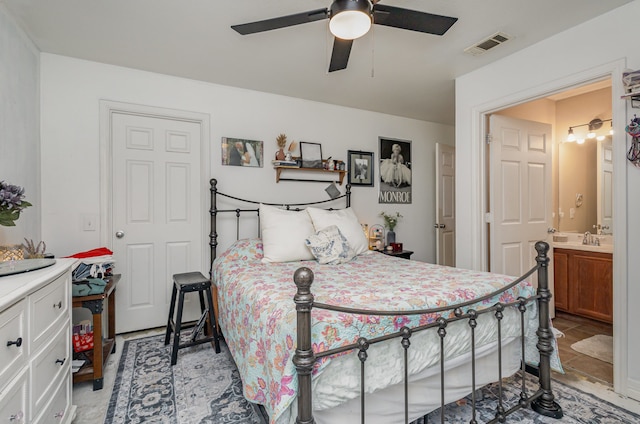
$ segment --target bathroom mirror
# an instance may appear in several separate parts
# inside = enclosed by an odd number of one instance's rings
[[[564,142],[559,145],[558,170],[558,230],[564,232],[597,232],[593,225],[601,225],[603,234],[612,234],[612,136],[607,136],[601,141],[587,139],[583,144]]]

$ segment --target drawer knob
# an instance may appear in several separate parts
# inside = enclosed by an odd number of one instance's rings
[[[12,422],[18,420],[20,423],[24,417],[24,415],[23,411],[20,411],[15,414],[9,416],[9,421]]]
[[[20,337],[14,341],[7,341],[7,347],[14,345],[16,345],[16,347],[20,347],[22,344],[23,339]]]
[[[62,308],[62,303],[60,300],[58,303],[54,303],[53,306],[54,310],[56,307],[60,309]]]
[[[65,364],[66,358],[62,358],[64,359],[56,359],[56,364],[60,364],[61,366]]]

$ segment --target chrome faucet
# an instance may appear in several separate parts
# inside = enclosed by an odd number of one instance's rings
[[[584,233],[584,237],[582,243],[584,245],[591,245],[592,241],[592,237],[591,233],[587,231],[587,232]]]

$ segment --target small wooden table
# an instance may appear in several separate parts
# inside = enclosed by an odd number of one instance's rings
[[[115,338],[115,319],[116,315],[115,302],[115,290],[121,276],[118,274],[105,278],[107,284],[103,293],[92,295],[72,297],[72,305],[74,308],[79,307],[87,308],[92,312],[94,337],[94,346],[92,352],[92,363],[85,364],[80,370],[73,374],[73,383],[92,380],[94,391],[103,389],[103,368],[110,354],[115,352],[116,347]],[[102,327],[102,315],[105,298],[108,303],[107,309],[108,331],[107,338],[103,340]]]

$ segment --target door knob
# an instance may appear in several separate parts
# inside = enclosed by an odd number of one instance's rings
[[[125,234],[124,231],[120,231],[122,230],[118,231],[115,234],[117,238],[123,238]]]
[[[552,234],[556,232],[558,230],[554,229],[556,228],[550,227],[547,229],[547,233]]]
[[[442,229],[445,228],[445,224],[436,224],[438,223],[434,224],[434,228],[438,229]]]

